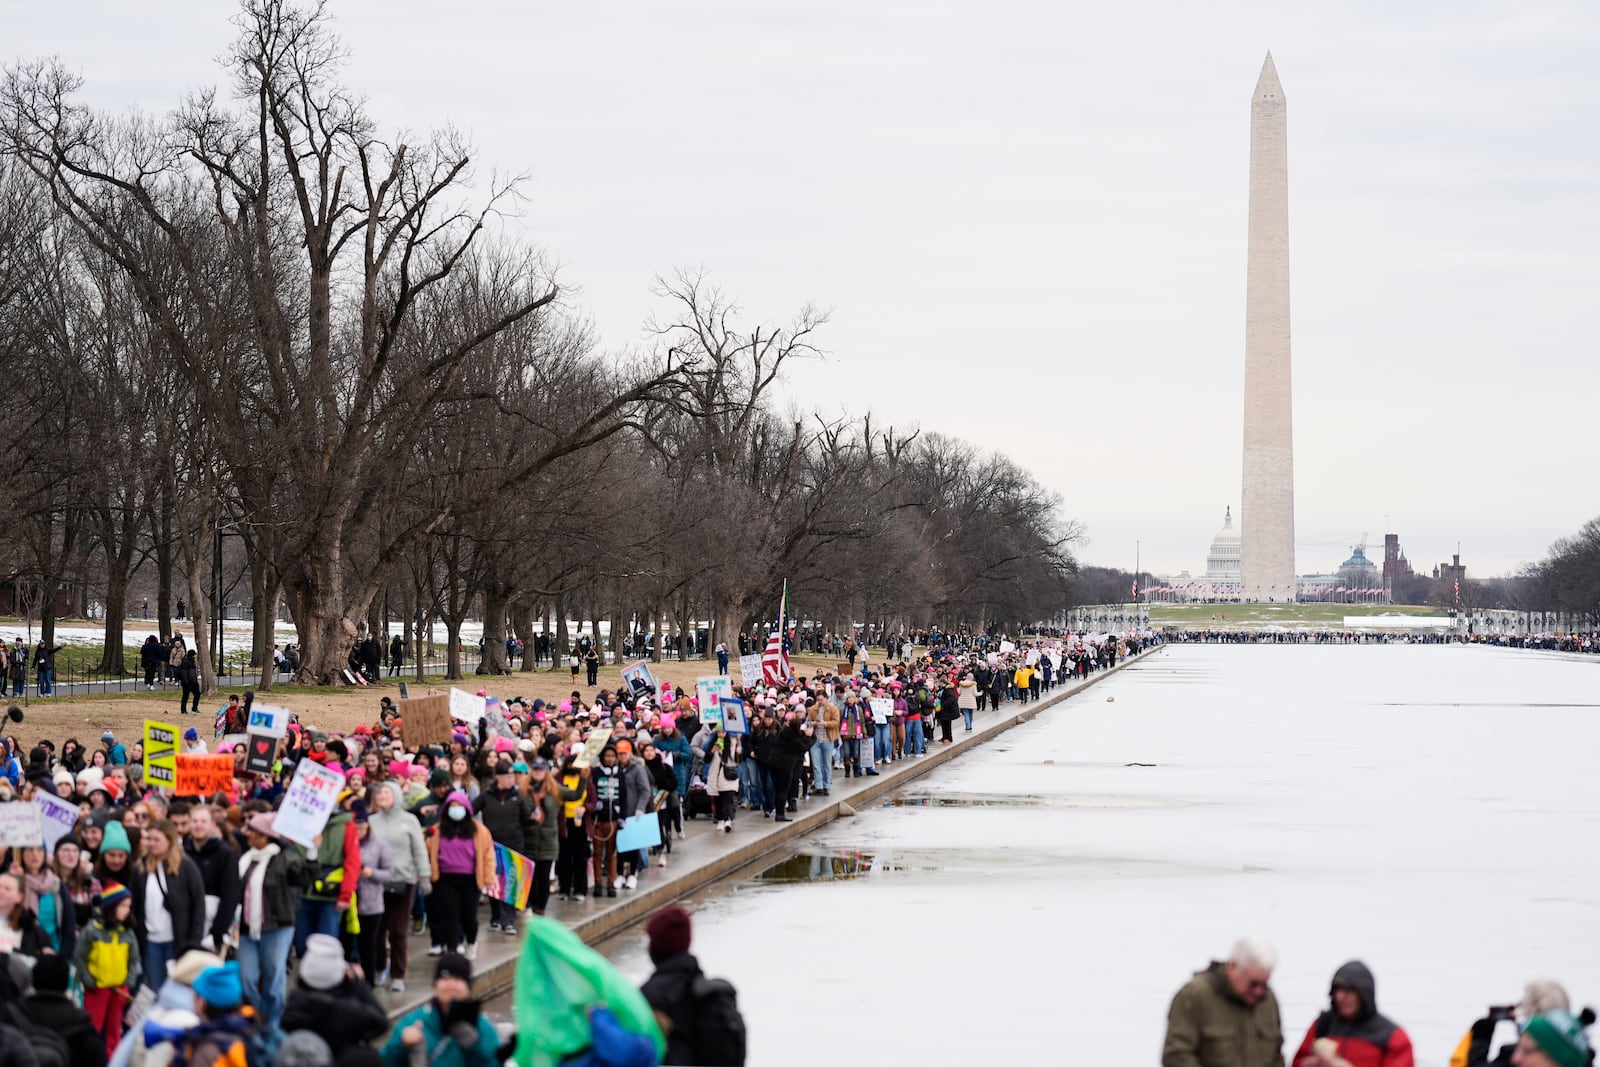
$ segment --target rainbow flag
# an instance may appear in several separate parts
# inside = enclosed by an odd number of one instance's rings
[[[493,895],[498,899],[513,906],[520,912],[526,908],[533,881],[535,869],[534,862],[524,856],[498,843],[494,845],[495,851],[495,867],[497,890]]]

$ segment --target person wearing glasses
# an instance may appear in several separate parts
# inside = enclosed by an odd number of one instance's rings
[[[1281,1018],[1278,1003],[1269,983],[1278,958],[1271,943],[1248,936],[1236,942],[1226,962],[1212,962],[1208,968],[1197,973],[1172,999],[1162,1057],[1162,1067],[1283,1067]]]

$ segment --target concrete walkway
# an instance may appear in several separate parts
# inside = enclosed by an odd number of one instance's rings
[[[999,711],[977,712],[972,733],[965,732],[959,719],[953,729],[954,744],[933,744],[928,754],[878,766],[879,776],[846,779],[836,771],[829,796],[803,801],[789,823],[775,823],[754,812],[740,810],[730,833],[717,833],[711,820],[702,817],[685,823],[686,840],[674,841],[668,867],[651,866],[634,891],[620,890],[617,898],[589,898],[582,902],[550,901],[549,917],[561,920],[592,945],[715,882],[750,867],[767,856],[775,860],[795,841],[840,817],[843,804],[860,811],[953,758],[1058,704],[1129,665],[1162,649],[1158,646],[1084,679],[1056,687],[1035,703],[1008,703]],[[488,931],[487,901],[482,906],[473,994],[485,1000],[510,988],[514,980],[521,939]],[[429,940],[424,936],[411,938],[411,964],[406,977],[406,993],[377,992],[393,1019],[429,999],[434,958],[428,956]]]

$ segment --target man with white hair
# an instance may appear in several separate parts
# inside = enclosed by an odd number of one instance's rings
[[[1283,1067],[1281,1016],[1276,998],[1268,984],[1278,959],[1271,943],[1259,938],[1245,937],[1236,942],[1226,962],[1213,961],[1206,970],[1200,971],[1176,993],[1170,1006],[1162,1059],[1162,1067]]]

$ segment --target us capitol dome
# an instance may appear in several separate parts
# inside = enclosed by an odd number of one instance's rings
[[[1205,578],[1209,581],[1227,581],[1236,582],[1241,579],[1241,541],[1239,533],[1233,524],[1230,507],[1226,509],[1224,525],[1215,536],[1208,552]]]

